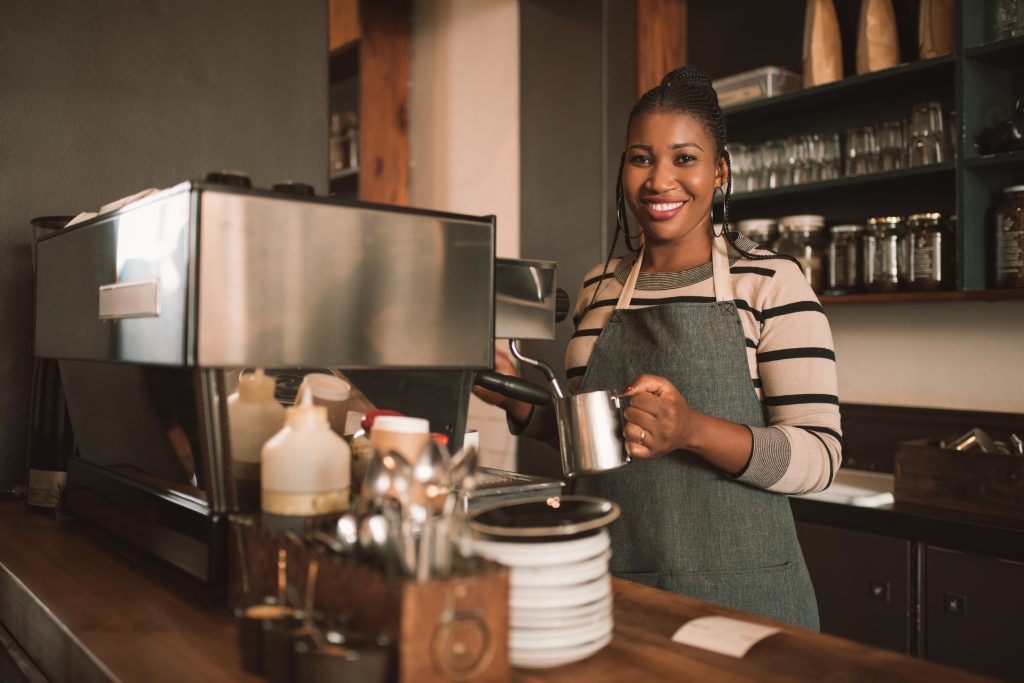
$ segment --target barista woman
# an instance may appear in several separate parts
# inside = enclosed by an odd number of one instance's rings
[[[798,265],[727,231],[714,233],[711,217],[713,196],[719,190],[728,201],[730,162],[726,147],[724,118],[708,78],[690,66],[670,72],[661,83],[640,98],[630,115],[617,190],[618,228],[633,253],[598,266],[586,276],[575,312],[576,331],[566,350],[567,377],[572,391],[613,390],[633,395],[624,434],[633,463],[618,470],[577,480],[575,492],[612,499],[622,507],[622,517],[610,527],[613,547],[611,570],[616,576],[816,630],[817,604],[797,539],[786,494],[816,491],[829,486],[842,458],[834,353],[828,322]],[[505,408],[515,431],[546,440],[555,434],[551,413],[476,388],[478,395]],[[498,370],[512,374],[515,368],[503,358]],[[626,207],[640,230],[632,237]]]

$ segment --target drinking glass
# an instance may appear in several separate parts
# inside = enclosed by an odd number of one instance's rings
[[[903,161],[905,145],[904,144],[902,126],[900,121],[886,121],[878,125],[877,137],[879,154],[878,170],[885,171],[902,168],[904,165]]]
[[[909,160],[909,166],[916,167],[939,163],[945,160],[945,143],[942,111],[939,102],[924,102],[913,106],[910,123]]]
[[[779,141],[770,141],[763,144],[761,149],[763,169],[762,176],[763,180],[762,189],[772,189],[786,186],[790,184],[789,170],[785,145]]]
[[[789,179],[794,186],[816,180],[813,163],[811,158],[812,152],[812,137],[808,135],[790,137],[786,142],[787,154],[787,160],[789,168]]]
[[[731,143],[728,147],[732,162],[731,164],[732,176],[732,191],[737,194],[749,191],[749,184],[751,176],[750,157],[750,148],[746,145],[738,143]]]
[[[846,176],[857,176],[872,173],[877,170],[877,144],[873,127],[868,126],[864,127],[852,128],[847,131]]]
[[[815,141],[812,149],[817,168],[817,178],[824,181],[836,179],[842,177],[842,160],[840,138],[839,133],[813,135]]]

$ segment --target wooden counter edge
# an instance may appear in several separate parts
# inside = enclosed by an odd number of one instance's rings
[[[192,602],[144,568],[105,547],[76,522],[57,522],[50,516],[28,512],[20,502],[0,502],[0,577],[0,621],[51,681],[193,681],[200,671],[204,681],[262,681],[242,671],[238,662],[234,624],[227,612]],[[595,683],[629,680],[723,681],[727,682],[824,680],[909,681],[924,683],[989,680],[982,677],[838,638],[819,634],[618,579],[613,579],[615,629],[613,642],[596,655],[580,662],[552,669],[511,671],[512,681]],[[745,657],[738,659],[671,642],[671,633],[690,619],[715,614],[776,626],[783,631],[755,645]]]

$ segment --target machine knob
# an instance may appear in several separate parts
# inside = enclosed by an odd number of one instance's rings
[[[272,191],[296,196],[300,196],[311,197],[315,196],[315,188],[310,184],[293,181],[284,181],[273,184]]]
[[[560,322],[567,317],[571,309],[571,303],[570,298],[566,291],[560,288],[556,289],[555,316],[555,323]]]
[[[233,187],[252,188],[251,179],[243,173],[236,171],[221,170],[208,173],[205,180],[209,183],[224,185]]]

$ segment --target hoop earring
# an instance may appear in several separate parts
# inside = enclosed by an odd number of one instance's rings
[[[726,231],[725,213],[726,201],[726,193],[722,186],[715,186],[715,193],[721,193],[722,197],[723,215],[722,232],[716,232],[712,221],[712,233],[714,238],[721,237]]]

